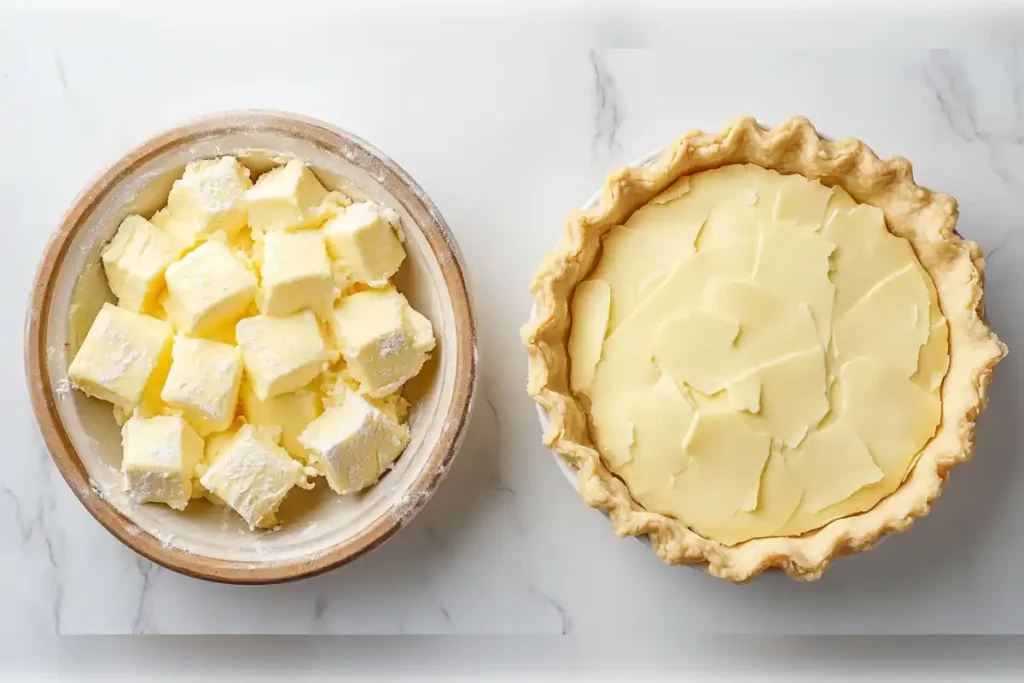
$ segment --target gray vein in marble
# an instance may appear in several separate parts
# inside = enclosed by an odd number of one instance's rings
[[[0,485],[0,492],[11,501],[14,517],[20,529],[20,534],[23,542],[27,542],[31,537],[35,519],[27,520],[24,515],[20,501],[11,489],[5,485]]]
[[[994,246],[989,249],[985,254],[985,259],[986,265],[990,266],[995,257],[1013,244],[1020,233],[1015,229],[1008,230],[999,237]]]
[[[622,108],[617,87],[610,71],[597,50],[592,50],[589,55],[593,72],[595,113],[594,114],[594,132],[592,140],[592,152],[615,157],[621,154],[622,148],[617,138],[623,119]]]
[[[64,590],[60,575],[60,563],[57,545],[58,531],[51,522],[56,503],[52,493],[52,480],[50,476],[51,461],[44,449],[40,463],[41,468],[40,481],[42,485],[42,493],[37,497],[35,509],[30,512],[12,488],[0,484],[0,492],[11,501],[13,513],[23,544],[27,544],[36,537],[42,543],[45,561],[49,568],[51,588],[50,595],[50,609],[53,634],[61,634]]]
[[[1007,246],[1008,242],[1004,241],[991,249],[985,255],[985,260],[987,265],[990,265],[994,257],[999,253]]]
[[[62,629],[62,618],[64,595],[64,584],[62,580],[61,557],[57,545],[61,537],[61,530],[55,523],[56,504],[57,505],[54,486],[64,486],[64,481],[54,479],[53,474],[56,470],[47,450],[40,448],[40,481],[42,485],[38,511],[39,530],[44,541],[47,559],[51,569],[51,578],[53,586],[52,607],[54,634],[60,634]]]
[[[494,442],[500,446],[502,442],[502,429],[501,414],[491,393],[490,383],[484,379],[481,386],[482,399],[494,425]],[[492,472],[488,483],[491,490],[515,496],[517,492],[503,479],[500,469],[500,460],[497,456],[491,460],[495,468]]]
[[[326,597],[322,595],[317,595],[314,600],[314,621],[318,622],[322,622],[329,605]]]
[[[64,60],[59,51],[53,51],[52,58],[54,68],[60,89],[61,96],[74,116],[76,123],[86,129],[91,131],[97,127],[96,123],[83,115],[79,108],[75,91],[71,84],[71,80]],[[123,147],[131,147],[135,139],[131,133],[131,123],[127,120],[116,120],[116,138]]]
[[[925,78],[945,119],[954,132],[965,141],[970,142],[978,140],[980,136],[976,119],[974,90],[967,73],[960,62],[949,51],[941,50],[932,53],[928,65],[925,70]]]
[[[502,427],[500,414],[491,395],[489,384],[485,379],[481,387],[481,393],[484,402],[491,415],[494,426],[494,439],[497,443],[501,444],[501,437]]]
[[[450,550],[449,544],[433,524],[428,523],[423,526],[423,533],[426,540],[440,550]]]
[[[1020,151],[1024,146],[1024,87],[1019,66],[1019,55],[1015,52],[1010,54],[1008,68],[1013,92],[1014,130],[1006,131],[993,131],[979,123],[977,94],[968,72],[954,54],[946,50],[939,50],[931,53],[929,61],[924,70],[924,79],[950,129],[965,142],[981,144],[985,149],[992,172],[1008,185],[1019,186],[1024,183],[1024,175],[1019,175],[1019,165],[1006,158],[1007,152],[1014,148]]]
[[[53,54],[53,61],[61,89],[62,94],[66,96],[68,95],[68,81],[65,66],[62,58],[59,53],[55,52]]]
[[[53,582],[52,613],[54,634],[60,635],[62,626],[63,585],[60,579],[60,569],[54,543],[49,534],[45,529],[45,521],[43,539],[46,550],[46,556],[53,573]]]
[[[566,635],[572,632],[574,626],[572,620],[564,606],[547,594],[541,591],[531,584],[527,584],[527,591],[540,601],[548,605],[556,611],[561,623],[561,634]]]
[[[131,632],[136,635],[150,633],[150,629],[147,616],[148,594],[151,583],[151,575],[157,567],[145,558],[138,556],[133,559],[135,559],[135,564],[140,576],[141,584],[135,614],[132,625]]]
[[[500,472],[496,470],[491,474],[490,484],[490,488],[495,491],[506,494],[512,497],[517,496],[516,492],[505,480]]]

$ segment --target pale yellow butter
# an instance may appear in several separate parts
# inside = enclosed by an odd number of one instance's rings
[[[75,386],[91,396],[110,402],[126,411],[130,411],[140,404],[148,394],[158,395],[169,365],[173,333],[171,327],[165,322],[105,303],[99,312],[68,370],[68,377]]]
[[[276,523],[275,513],[289,491],[294,487],[311,488],[312,484],[307,479],[310,473],[262,431],[251,425],[242,425],[226,444],[220,443],[214,460],[208,464],[200,479],[202,486],[238,513],[248,524],[251,529],[273,527]]]
[[[351,205],[336,217],[327,222],[323,229],[328,250],[330,254],[349,281],[365,283],[375,286],[382,286],[397,272],[406,255],[393,226],[377,205],[369,202],[359,202]]]
[[[249,179],[249,170],[232,157],[222,157],[216,159],[195,161],[187,165],[182,178],[175,181],[168,198],[168,205],[152,217],[153,223],[165,229],[179,250],[189,249],[217,232],[233,235],[241,231],[246,225],[245,192],[253,185]]]
[[[225,502],[208,490],[201,484],[201,477],[209,467],[213,463],[221,457],[234,438],[238,430],[244,423],[237,419],[227,430],[208,435],[204,440],[203,462],[197,468],[197,477],[193,482],[192,498],[204,498],[215,505],[224,506]]]
[[[322,234],[316,231],[292,232],[277,231],[265,234],[263,245],[263,260],[261,270],[261,287],[258,300],[261,312],[269,315],[284,316],[303,309],[309,309],[325,317],[330,310],[334,294],[334,285],[330,263]]]
[[[577,285],[571,304],[572,325],[567,339],[571,389],[586,399],[591,434],[606,466],[629,487],[631,494],[646,510],[674,517],[708,539],[730,545],[768,536],[801,535],[833,520],[867,510],[898,488],[940,422],[939,386],[949,363],[948,331],[932,283],[908,242],[889,232],[881,210],[856,203],[846,192],[794,175],[786,176],[752,165],[739,165],[705,171],[680,180],[605,236],[600,257],[588,277]]]
[[[186,420],[202,435],[226,430],[234,419],[242,376],[242,360],[240,350],[236,347],[213,341],[179,336],[174,342],[171,368],[160,397],[169,407],[181,410]]]
[[[168,293],[164,306],[170,321],[180,330],[196,335],[201,335],[216,328],[232,324],[240,318],[253,301],[257,290],[257,279],[234,251],[220,242],[212,241],[201,245],[181,259],[168,267],[165,275]]]
[[[281,429],[281,445],[295,458],[303,462],[307,461],[307,451],[298,439],[300,435],[309,423],[318,417],[322,411],[320,398],[317,392],[308,387],[262,400],[257,396],[249,384],[245,383],[242,389],[242,411],[247,421],[251,424],[262,427]]]
[[[122,427],[123,452],[122,469],[125,489],[133,500],[142,503],[154,502],[163,503],[177,510],[184,510],[192,496],[192,481],[196,466],[202,461],[204,445],[197,433],[178,415],[147,418],[132,417]]]
[[[241,348],[246,371],[255,394],[260,400],[297,390],[312,381],[325,368],[327,356],[326,348],[315,317],[310,311],[303,311],[286,317],[279,317],[259,315],[241,320],[236,327],[236,338]]]
[[[253,185],[249,179],[249,170],[230,155],[210,160],[199,160],[188,164],[182,177],[174,183],[168,197],[167,214],[160,219],[177,244],[184,248],[188,248],[205,237],[219,231],[231,235],[241,230],[246,224],[245,192]]]
[[[164,503],[180,511],[195,497],[234,508],[252,528],[275,527],[278,506],[293,487],[313,488],[307,478],[323,474],[336,492],[352,492],[372,485],[397,459],[409,441],[408,404],[399,392],[404,382],[420,371],[435,343],[432,326],[387,282],[405,259],[397,213],[368,201],[355,204],[341,192],[327,192],[310,169],[297,160],[263,174],[254,186],[247,170],[233,156],[192,162],[171,189],[167,205],[148,220],[135,214],[126,218],[100,256],[107,280],[120,304],[103,306],[68,370],[69,380],[85,393],[112,402],[115,420],[122,426],[124,487],[134,501]],[[350,293],[334,308],[341,291]]]
[[[142,312],[149,308],[163,286],[165,269],[177,258],[178,253],[170,238],[164,231],[138,215],[130,215],[123,220],[115,236],[102,252],[101,259],[109,286],[118,299],[119,306],[135,312]]]
[[[299,438],[308,451],[310,465],[326,477],[330,487],[339,494],[358,491],[375,483],[401,453],[409,439],[408,427],[397,422],[355,392],[347,391],[340,405],[330,407],[319,417],[308,425]]]
[[[318,221],[321,215],[320,206],[328,195],[327,191],[308,167],[298,160],[292,160],[285,165],[271,170],[260,176],[255,184],[246,194],[249,226],[255,230],[266,232],[277,230],[290,230],[304,228]]]
[[[404,296],[392,287],[381,289],[370,289],[344,297],[337,302],[332,321],[333,333],[350,372],[359,383],[362,391],[373,397],[382,397],[400,389],[405,382],[419,373],[435,344],[433,332],[429,320],[410,307]]]

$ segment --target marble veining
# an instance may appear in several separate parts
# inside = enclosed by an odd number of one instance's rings
[[[34,557],[35,570],[43,579],[46,589],[44,594],[33,596],[45,606],[43,622],[48,622],[45,631],[61,634],[64,585],[61,568],[62,533],[54,517],[55,501],[50,493],[53,482],[55,470],[46,451],[39,451],[39,456],[33,459],[35,468],[35,484],[30,492],[20,491],[5,482],[0,484],[0,495],[7,502],[17,535],[20,549]]]
[[[1021,72],[1022,55],[1015,49],[1003,59],[1012,111],[1004,125],[996,127],[980,120],[978,94],[964,63],[954,54],[946,50],[934,51],[924,71],[924,78],[952,132],[966,142],[982,144],[987,154],[992,170],[1008,185],[1019,187],[1024,183],[1024,173],[1019,162],[1024,158],[1024,78]]]
[[[566,608],[549,595],[542,592],[531,585],[528,588],[529,593],[540,602],[546,604],[555,611],[559,622],[561,635],[567,635],[571,633],[573,629],[573,622]]]
[[[622,147],[617,138],[618,132],[623,120],[622,106],[615,81],[605,62],[602,53],[592,49],[589,56],[592,65],[594,90],[593,98],[595,109],[592,147],[596,155],[615,158],[621,154]]]
[[[436,497],[396,538],[350,565],[309,580],[266,587],[225,586],[184,578],[132,554],[91,518],[69,491],[44,451],[27,403],[20,352],[0,356],[7,396],[0,420],[9,446],[0,475],[0,632],[8,635],[58,633],[450,633],[611,634],[675,633],[1024,632],[1024,600],[1015,588],[1024,545],[1004,542],[1024,524],[1024,464],[1016,455],[1024,438],[1024,371],[1013,358],[1024,345],[1024,317],[1019,315],[1021,240],[1020,193],[1024,179],[1024,62],[1019,52],[759,52],[755,58],[729,49],[716,56],[715,69],[686,68],[707,54],[673,54],[566,47],[473,54],[444,49],[392,51],[369,58],[356,47],[339,46],[331,64],[291,36],[275,61],[241,74],[232,66],[236,44],[213,45],[205,54],[180,53],[173,32],[148,34],[126,60],[118,33],[22,31],[0,23],[0,78],[6,99],[19,105],[0,109],[0,124],[19,133],[4,141],[8,158],[34,161],[0,166],[0,203],[7,246],[19,256],[5,261],[0,317],[11,350],[18,344],[37,256],[73,196],[99,169],[148,135],[203,112],[250,106],[296,110],[335,122],[385,150],[427,189],[453,229],[473,273],[482,360],[480,397],[461,452]],[[979,433],[975,460],[957,472],[931,515],[870,553],[839,561],[820,583],[804,585],[771,575],[737,589],[692,570],[664,566],[640,543],[615,537],[604,517],[583,505],[543,445],[534,407],[525,392],[525,356],[517,336],[530,302],[528,283],[543,254],[557,244],[565,215],[585,201],[616,163],[641,156],[694,127],[719,127],[738,114],[753,113],[770,122],[801,112],[831,135],[861,137],[881,154],[911,158],[919,181],[958,198],[961,232],[989,252],[987,314],[1012,351],[999,370]],[[358,98],[338,87],[337,64],[360,64],[345,74]],[[175,94],[155,103],[144,83]],[[403,95],[431,106],[396,106]]]
[[[131,632],[135,634],[146,634],[152,632],[147,621],[147,593],[150,586],[151,578],[155,576],[161,568],[144,557],[139,556],[135,558],[134,564],[140,580],[140,585],[136,601],[135,615],[132,621]]]

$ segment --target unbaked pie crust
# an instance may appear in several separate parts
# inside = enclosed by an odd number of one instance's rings
[[[797,116],[768,131],[749,118],[738,119],[720,134],[688,133],[651,163],[611,174],[595,207],[570,216],[561,245],[545,262],[534,280],[535,316],[522,332],[530,360],[529,391],[551,421],[544,441],[578,471],[581,496],[591,506],[607,512],[618,535],[647,535],[659,556],[668,563],[705,563],[710,574],[741,582],[768,568],[779,568],[800,579],[817,579],[835,556],[865,550],[888,532],[906,529],[916,517],[927,513],[951,467],[971,457],[975,417],[985,403],[985,391],[993,366],[1007,352],[982,319],[983,260],[978,247],[955,234],[957,211],[953,198],[915,186],[908,161],[898,158],[882,161],[862,143],[850,140],[831,142],[821,139],[809,122]],[[907,239],[935,287],[941,316],[947,323],[949,364],[940,388],[936,433],[917,455],[901,484],[902,469],[878,503],[870,499],[851,514],[819,515],[821,526],[789,535],[737,534],[735,528],[704,526],[702,536],[676,516],[643,508],[637,497],[654,509],[657,496],[632,494],[623,477],[622,458],[607,446],[599,453],[591,438],[596,420],[582,383],[592,378],[592,368],[570,367],[571,308],[578,284],[587,279],[586,297],[598,296],[600,310],[609,296],[601,280],[587,280],[599,262],[603,239],[641,208],[673,201],[689,190],[688,178],[715,168],[732,167],[709,175],[744,173],[769,176],[758,168],[743,172],[741,164],[751,164],[845,190],[855,202],[880,208],[891,233]],[[746,501],[735,510],[754,510],[764,459],[755,459],[753,498],[740,487],[731,493]],[[757,385],[752,393],[729,390],[729,401],[758,413]],[[781,440],[798,443],[806,432],[790,430]],[[864,482],[854,482],[850,491],[825,501],[843,500]],[[735,429],[720,426],[718,434],[732,434]],[[677,369],[687,357],[676,353]],[[756,192],[742,203],[756,204]],[[827,453],[829,440],[817,439]],[[935,370],[933,388],[943,373]],[[824,415],[819,409],[807,424]],[[862,466],[859,476],[873,476]]]

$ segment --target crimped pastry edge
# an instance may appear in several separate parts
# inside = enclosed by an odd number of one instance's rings
[[[596,206],[569,215],[561,242],[540,267],[531,285],[536,313],[521,331],[528,354],[528,391],[550,420],[543,442],[578,470],[580,494],[588,505],[607,513],[618,536],[647,535],[655,552],[668,564],[704,563],[709,574],[735,582],[745,581],[768,569],[781,569],[797,580],[818,580],[834,558],[868,549],[889,533],[906,530],[916,518],[927,514],[952,468],[972,458],[975,420],[985,405],[993,367],[1008,351],[984,321],[983,286],[984,261],[978,245],[960,237],[955,230],[958,212],[954,198],[915,185],[910,163],[900,156],[882,160],[865,144],[856,140],[825,141],[806,118],[795,116],[768,130],[751,117],[739,117],[719,133],[687,132],[650,164],[619,169],[609,174]],[[786,174],[797,174],[845,189],[856,201],[882,209],[891,232],[908,239],[935,284],[941,309],[949,324],[950,365],[940,391],[942,406],[940,426],[898,489],[867,511],[835,520],[801,536],[754,539],[731,547],[700,536],[678,520],[645,510],[633,499],[624,483],[605,468],[590,438],[587,414],[569,389],[567,340],[570,324],[569,304],[575,287],[594,268],[604,235],[682,176],[727,165],[751,163]]]

